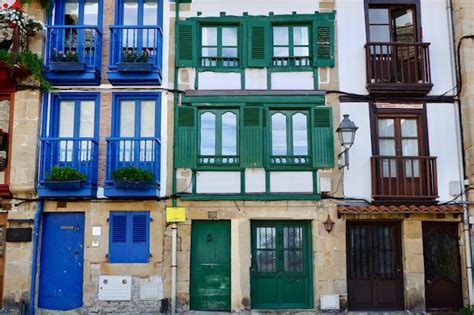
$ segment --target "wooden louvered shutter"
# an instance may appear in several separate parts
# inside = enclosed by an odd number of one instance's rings
[[[313,163],[313,167],[320,168],[329,168],[334,166],[334,141],[333,136],[334,134],[332,120],[332,109],[329,107],[317,107],[313,109],[313,141],[312,146],[313,158],[312,156]]]
[[[179,46],[177,52],[177,65],[180,67],[195,67],[197,62],[197,39],[196,32],[197,26],[194,21],[180,21],[178,27],[177,43]]]
[[[130,254],[130,263],[147,263],[149,260],[149,212],[130,212],[131,231]]]
[[[193,107],[186,107],[178,107],[177,114],[177,128],[175,131],[175,146],[174,151],[175,167],[186,168],[195,168],[197,165],[197,124],[196,109]]]
[[[271,57],[270,54],[271,39],[270,38],[270,25],[268,21],[261,19],[256,20],[250,20],[248,24],[248,39],[249,37],[247,62],[249,67],[265,67],[269,66]]]
[[[112,263],[121,263],[128,262],[129,256],[129,249],[128,226],[128,217],[126,212],[111,212],[110,216],[109,247],[109,261]]]
[[[334,47],[335,43],[334,32],[334,13],[318,13],[313,23],[313,46],[314,62],[315,66],[320,67],[333,67],[335,63],[334,58]]]
[[[263,121],[262,108],[259,106],[250,106],[248,105],[243,108],[243,117],[241,120],[240,159],[240,163],[241,167],[254,168],[262,167],[263,163]]]

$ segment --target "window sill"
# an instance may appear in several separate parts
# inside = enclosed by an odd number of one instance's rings
[[[253,201],[267,201],[290,200],[321,200],[321,196],[318,194],[310,193],[306,194],[296,193],[284,193],[280,194],[274,193],[262,193],[260,194],[183,194],[179,195],[179,198],[184,201],[188,200],[191,201],[210,201],[223,200],[221,201],[230,200]]]

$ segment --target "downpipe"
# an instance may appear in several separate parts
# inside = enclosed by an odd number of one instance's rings
[[[39,200],[37,209],[35,214],[34,221],[33,239],[32,248],[31,272],[30,285],[30,293],[29,306],[28,310],[30,315],[34,315],[35,311],[35,302],[36,284],[37,262],[38,247],[39,233],[42,214],[44,206],[44,200]]]

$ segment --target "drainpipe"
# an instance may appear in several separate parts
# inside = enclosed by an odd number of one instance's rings
[[[40,200],[35,214],[34,221],[33,241],[32,248],[31,272],[30,285],[29,313],[29,314],[34,315],[35,311],[35,302],[36,282],[37,260],[38,246],[38,242],[40,225],[44,204],[43,200]]]
[[[463,189],[461,196],[461,202],[466,205],[463,217],[463,231],[465,244],[466,267],[468,291],[468,297],[469,305],[474,305],[472,269],[471,244],[470,236],[469,217],[469,207],[467,202],[467,197]],[[447,17],[448,21],[448,26],[450,29],[449,35],[450,55],[452,71],[451,70],[452,82],[456,84],[456,87],[452,94],[457,95],[458,91],[457,83],[458,81],[456,68],[460,65],[457,64],[455,56],[457,53],[455,43],[455,37],[454,35],[455,31],[453,19],[453,13],[452,0],[446,0]],[[459,175],[462,190],[464,187],[464,177],[465,155],[463,140],[463,129],[462,122],[461,101],[456,99],[455,104],[455,115],[456,125],[460,127],[457,130],[457,146],[458,152],[461,152],[458,163],[459,167]]]

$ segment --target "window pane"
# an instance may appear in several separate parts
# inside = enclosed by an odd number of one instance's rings
[[[60,118],[59,127],[59,137],[73,137],[74,135],[74,106],[75,108],[74,102],[70,101],[63,101],[61,102],[60,103],[60,115],[59,120]]]
[[[378,122],[378,127],[379,137],[393,137],[394,135],[394,120],[392,119],[379,119]]]
[[[369,9],[369,23],[372,24],[389,24],[389,20],[388,9],[384,8],[382,9]]]
[[[416,139],[403,139],[402,142],[402,155],[405,156],[418,156],[418,140]]]
[[[416,137],[418,136],[417,131],[417,120],[415,119],[401,119],[401,131],[402,137]]]
[[[141,125],[140,136],[143,137],[154,137],[155,135],[155,101],[149,100],[151,101],[141,101]]]
[[[393,140],[379,140],[379,151],[380,155],[385,156],[394,156],[395,154],[395,141]]]
[[[410,42],[415,41],[414,23],[413,18],[413,9],[398,9],[392,11],[392,16],[395,16],[394,20],[395,36],[395,40],[398,42]]]
[[[203,27],[202,30],[202,45],[205,46],[217,46],[217,28],[213,27]]]
[[[274,47],[274,56],[277,57],[288,57],[289,55],[289,48],[285,47]]]
[[[222,51],[222,57],[237,57],[237,48],[223,48]]]
[[[375,42],[390,42],[390,37],[389,26],[387,25],[374,25],[370,26],[370,41]]]
[[[272,114],[272,155],[287,155],[287,137],[286,116],[280,113]]]
[[[98,1],[96,0],[87,0],[85,1],[84,14],[84,24],[87,25],[98,25]]]
[[[78,25],[79,23],[79,5],[77,0],[66,0],[65,4],[64,15],[65,13],[64,20],[65,25]]]
[[[296,113],[298,114],[293,115],[292,119],[293,127],[293,155],[308,155],[308,140],[307,121],[307,116],[301,113]]]
[[[288,45],[289,43],[289,34],[288,27],[273,27],[273,41],[274,45]]]
[[[79,136],[82,137],[94,137],[94,116],[95,102],[93,101],[81,101],[80,106],[80,127]]]
[[[309,38],[308,31],[308,27],[304,26],[306,27],[293,27],[293,41],[294,45],[309,45]]]
[[[229,112],[222,115],[222,155],[237,155],[237,123],[236,114]]]
[[[237,28],[233,27],[232,28],[226,27],[224,28],[222,28],[222,45],[225,46],[237,46]]]
[[[294,47],[294,56],[298,57],[299,56],[305,57],[309,56],[309,47]]]
[[[257,264],[257,268],[259,272],[276,272],[276,229],[273,227],[258,227],[256,230],[256,242],[257,258],[256,256]]]
[[[138,5],[137,0],[123,0],[124,2],[123,23],[123,25],[137,25],[138,23]]]
[[[217,57],[217,48],[202,48],[202,56],[205,57]]]
[[[131,137],[135,136],[135,101],[120,101],[120,137]]]
[[[157,25],[158,23],[158,16],[157,18],[158,12],[158,5],[157,0],[144,0],[143,9],[143,25]]]
[[[216,135],[215,128],[215,114],[208,112],[201,114],[200,124],[201,122],[200,139],[200,149],[201,155],[215,155],[215,146],[216,142],[215,135]]]

